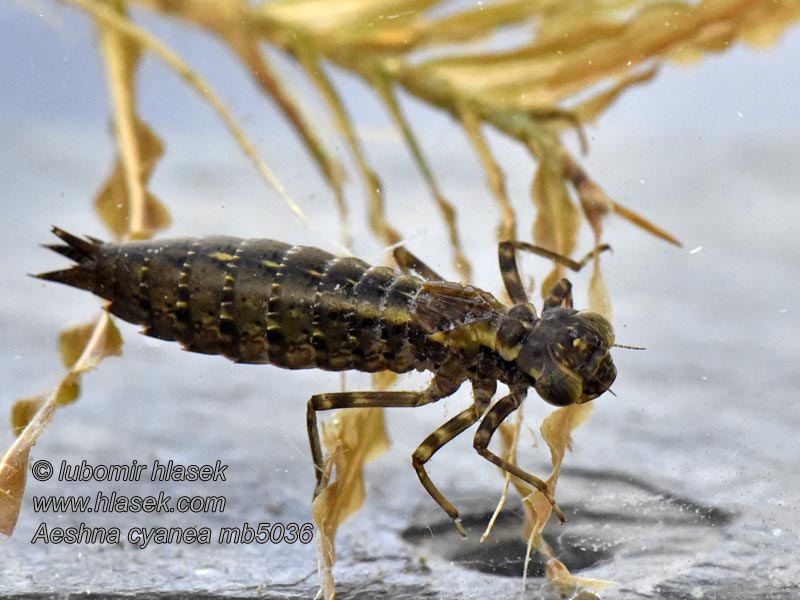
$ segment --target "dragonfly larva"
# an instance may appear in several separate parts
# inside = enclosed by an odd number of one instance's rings
[[[483,457],[546,494],[561,521],[563,517],[543,481],[488,450],[491,437],[502,421],[520,406],[530,387],[551,404],[562,406],[590,401],[607,390],[617,375],[609,351],[614,344],[614,332],[607,320],[597,313],[573,310],[571,283],[564,278],[556,284],[544,302],[540,318],[527,297],[517,268],[516,251],[529,251],[578,270],[603,246],[578,262],[524,242],[508,241],[499,243],[499,267],[512,305],[505,305],[490,294],[469,285],[447,282],[407,250],[399,247],[394,254],[400,270],[371,265],[352,257],[338,257],[319,249],[264,239],[210,237],[114,244],[76,237],[56,227],[52,230],[64,243],[47,246],[78,264],[70,268],[39,274],[40,278],[87,290],[109,301],[108,311],[127,321],[143,325],[143,333],[156,338],[179,341],[189,351],[223,355],[239,363],[269,363],[283,368],[407,372],[413,370],[433,372],[432,380],[423,391],[373,391],[328,393],[311,396],[307,406],[307,427],[316,476],[315,497],[324,485],[324,469],[316,412],[355,407],[415,407],[435,402],[454,393],[465,382],[472,384],[474,403],[431,433],[414,451],[411,461],[423,486],[463,533],[458,512],[429,478],[424,466],[435,452],[478,421],[473,447]],[[507,385],[510,393],[490,406],[498,382]]]

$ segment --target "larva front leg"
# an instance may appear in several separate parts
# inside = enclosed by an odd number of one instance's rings
[[[599,246],[591,251],[580,261],[575,261],[567,257],[547,249],[520,241],[510,240],[502,242],[498,245],[498,258],[500,271],[508,294],[514,304],[525,304],[529,301],[520,277],[516,257],[516,251],[521,250],[552,260],[578,273],[590,260],[602,252],[611,249],[609,245],[605,244]]]

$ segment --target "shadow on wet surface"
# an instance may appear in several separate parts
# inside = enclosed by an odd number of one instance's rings
[[[690,499],[676,496],[649,483],[617,472],[594,471],[586,469],[568,469],[563,474],[573,480],[574,487],[601,487],[602,495],[585,502],[561,503],[562,508],[569,518],[569,529],[550,521],[542,534],[556,557],[574,573],[591,568],[611,560],[633,556],[646,547],[672,552],[667,543],[672,538],[683,546],[681,551],[687,552],[704,547],[712,539],[721,539],[721,527],[731,521],[732,515],[717,508],[700,504]],[[520,511],[506,510],[500,514],[489,537],[481,544],[479,533],[490,520],[493,509],[474,509],[462,515],[462,523],[470,535],[464,540],[454,540],[455,532],[451,522],[441,520],[429,526],[412,525],[401,534],[406,541],[468,569],[500,576],[519,577],[524,571],[528,541],[523,537],[523,516]],[[545,561],[535,552],[528,567],[529,577],[544,577]],[[692,539],[698,548],[685,548]]]

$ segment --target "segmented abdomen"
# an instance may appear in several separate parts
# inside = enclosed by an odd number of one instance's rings
[[[353,257],[337,257],[316,248],[291,245],[272,240],[213,237],[167,241],[96,245],[94,262],[83,260],[71,272],[87,280],[77,283],[55,272],[44,277],[87,288],[111,302],[111,312],[128,321],[144,325],[144,334],[167,340],[176,340],[194,352],[221,354],[241,363],[268,363],[294,369],[314,367],[329,370],[356,369],[371,372],[387,369],[398,372],[427,367],[442,350],[434,347],[414,321],[415,297],[422,281],[386,267],[373,267]],[[90,278],[84,274],[93,267],[94,275]]]

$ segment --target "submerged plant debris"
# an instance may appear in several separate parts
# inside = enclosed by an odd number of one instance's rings
[[[383,410],[374,408],[342,410],[323,428],[323,440],[329,453],[328,466],[329,471],[335,469],[336,477],[314,501],[312,508],[313,517],[318,526],[318,558],[321,587],[326,598],[333,597],[335,590],[332,570],[335,560],[334,538],[337,528],[362,505],[365,497],[363,467],[366,462],[377,457],[388,448],[389,442],[384,426]]]
[[[0,491],[2,498],[0,505],[0,533],[11,536],[17,521],[23,496],[30,450],[38,437],[52,419],[55,409],[59,406],[71,403],[79,396],[80,376],[98,365],[104,357],[121,355],[122,338],[108,313],[104,312],[94,321],[62,331],[59,342],[62,360],[67,370],[58,384],[49,392],[32,397],[18,400],[12,408],[12,424],[18,435],[15,441],[7,451],[0,466]]]
[[[499,209],[498,239],[532,239],[536,244],[568,256],[575,251],[581,221],[590,224],[596,246],[601,243],[603,219],[612,213],[670,243],[679,243],[669,233],[608,197],[564,144],[564,134],[574,130],[584,146],[582,127],[592,122],[627,89],[652,81],[664,61],[688,63],[741,42],[763,47],[772,44],[789,25],[800,19],[800,4],[794,0],[703,0],[696,2],[649,0],[499,1],[478,3],[456,3],[439,0],[282,0],[260,3],[238,0],[199,2],[192,0],[64,0],[94,20],[111,100],[116,150],[115,166],[95,199],[96,210],[116,240],[147,238],[170,225],[166,207],[147,189],[148,180],[165,149],[135,107],[136,75],[144,52],[152,53],[166,64],[217,113],[254,167],[295,215],[310,226],[300,206],[263,161],[225,103],[200,73],[162,40],[136,22],[139,11],[158,13],[208,31],[229,49],[298,134],[328,186],[342,216],[343,240],[349,241],[348,209],[343,189],[345,170],[340,159],[311,125],[304,107],[260,48],[266,44],[284,51],[314,84],[348,148],[367,199],[367,222],[384,244],[398,244],[404,237],[386,218],[386,203],[399,201],[385,190],[328,67],[333,64],[359,76],[372,88],[403,137],[447,229],[455,263],[463,280],[470,280],[470,266],[463,253],[457,222],[458,204],[450,199],[427,160],[413,123],[398,102],[398,93],[409,94],[451,115],[460,124],[485,173],[487,187]],[[18,437],[0,463],[0,531],[11,535],[19,513],[29,450],[57,407],[77,398],[79,377],[106,356],[120,354],[121,339],[109,316],[105,312],[90,324],[62,334],[62,353],[67,371],[54,390],[16,402],[11,416]],[[312,508],[320,530],[320,567],[326,597],[333,597],[333,540],[336,528],[363,503],[362,464],[386,444],[380,410],[339,413],[324,432],[334,478]],[[503,170],[485,139],[485,125],[519,141],[531,156],[531,201],[536,217],[523,229],[507,195]],[[588,418],[588,405],[556,410],[541,427],[554,467],[547,483],[552,494],[572,429]],[[525,501],[531,546],[550,556],[540,534],[552,508],[543,496],[512,480]],[[610,303],[596,260],[589,290],[592,308],[610,317]],[[577,584],[559,563],[550,561],[547,577],[567,585]],[[525,40],[510,48],[502,42],[511,30],[528,32]],[[519,430],[504,437],[512,461]],[[561,273],[557,266],[541,286],[547,290]]]

